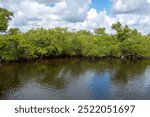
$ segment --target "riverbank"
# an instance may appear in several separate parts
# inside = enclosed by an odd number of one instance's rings
[[[1,64],[3,64],[7,63],[5,64],[10,63],[19,63],[17,64],[22,63],[32,63],[33,61],[33,63],[37,61],[42,61],[47,60],[45,61],[50,60],[64,60],[62,59],[67,60],[65,59],[70,60],[74,60],[78,59],[83,60],[95,61],[99,61],[103,60],[101,61],[106,60],[106,61],[109,60],[113,60],[128,61],[137,61],[146,60],[150,60],[150,57],[136,58],[129,58],[131,59],[127,58],[115,57],[85,57],[81,56],[83,57],[79,56],[59,56],[57,57],[53,56],[51,57],[39,58],[27,60],[23,60],[11,61],[0,61]]]
[[[18,28],[11,28],[7,31],[8,25],[8,21],[12,19],[13,13],[3,8],[0,8],[0,11],[4,13],[3,20],[5,22],[1,22],[0,25],[2,28],[0,31],[0,62],[17,62],[32,61],[36,59],[48,58],[69,57],[73,57],[90,58],[94,59],[99,58],[112,58],[131,59],[135,60],[145,58],[150,58],[150,34],[143,34],[139,32],[135,29],[129,28],[128,25],[123,25],[119,22],[112,24],[111,29],[116,32],[112,34],[106,32],[106,29],[101,27],[97,28],[92,31],[86,30],[77,30],[58,27],[57,28],[45,29],[43,28],[31,29],[25,32],[21,32]]]
[[[91,32],[84,30],[71,32],[69,31],[65,28],[43,29],[43,28],[29,30],[28,32],[23,33],[17,30],[12,29],[5,34],[1,35],[0,36],[0,58],[1,62],[24,61],[31,61],[35,59],[43,58],[64,57],[82,57],[95,59],[96,58],[109,58],[134,59],[149,59],[150,57],[150,35],[143,35],[136,30],[135,29],[131,29],[126,26],[120,26],[119,30],[114,27],[119,24],[117,23],[112,25],[112,29],[116,30],[116,34],[107,34],[103,28],[103,33],[101,32],[101,28],[95,30],[100,30],[100,32],[91,33]],[[127,27],[128,31],[126,33],[125,30]],[[117,31],[120,30],[121,34]]]

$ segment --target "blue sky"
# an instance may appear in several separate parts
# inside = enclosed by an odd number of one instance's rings
[[[107,11],[109,11],[111,6],[110,0],[92,0],[92,2],[91,7],[94,8],[99,12],[103,10],[104,9]]]

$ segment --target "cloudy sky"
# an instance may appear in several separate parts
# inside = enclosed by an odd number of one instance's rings
[[[107,32],[112,32],[111,29],[111,24],[118,21],[122,22],[124,24],[128,24],[130,27],[135,28],[144,33],[150,33],[150,0],[0,0],[0,7],[3,7],[8,9],[13,12],[14,12],[14,17],[12,21],[10,23],[10,27],[17,27],[21,29],[23,31],[27,30],[31,28],[43,27],[48,28],[58,27],[58,26],[71,28],[80,30],[81,29],[93,30],[94,28],[101,27],[105,27],[107,30]]]

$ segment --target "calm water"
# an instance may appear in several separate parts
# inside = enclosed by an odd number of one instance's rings
[[[45,100],[46,99],[88,99],[150,99],[150,61],[139,61],[133,62],[129,61],[109,60],[102,60],[92,61],[77,59],[55,59],[51,60],[46,60],[38,61],[30,63],[4,64],[0,64],[0,99],[41,99]]]

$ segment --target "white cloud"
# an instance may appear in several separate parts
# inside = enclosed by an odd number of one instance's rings
[[[115,24],[115,19],[108,16],[107,12],[106,11],[102,11],[98,13],[95,9],[91,8],[87,13],[88,14],[86,19],[83,23],[84,29],[92,30],[99,27],[104,27],[107,29],[107,33],[108,32],[112,31],[110,30],[111,28],[111,26],[114,22]]]
[[[105,27],[107,30],[107,32],[112,32],[111,27],[112,23],[114,23],[118,21],[122,22],[123,24],[127,24],[131,27],[139,29],[141,32],[146,33],[150,33],[150,23],[149,25],[150,17],[150,0],[111,0],[112,4],[111,9],[112,12],[108,14],[108,12],[104,10],[99,12],[97,12],[95,8],[90,8],[90,4],[92,3],[92,0],[8,0],[6,1],[0,1],[0,7],[4,7],[8,9],[13,12],[14,12],[14,17],[11,23],[10,22],[10,27],[18,27],[23,31],[24,31],[30,28],[42,27],[49,28],[61,26],[76,29],[84,29],[93,30],[94,28],[101,27]]]
[[[147,0],[112,0],[112,9],[114,13],[145,13],[149,8],[150,10],[149,5],[149,3],[148,5]]]
[[[150,0],[112,0],[112,12],[115,14],[113,14],[116,18],[117,20],[122,22],[123,24],[127,24],[131,27],[136,28],[141,32],[146,33],[150,33],[150,23],[149,25],[150,17]]]
[[[82,22],[86,19],[89,6],[91,2],[91,0],[78,0],[74,1],[70,0],[9,0],[5,1],[2,1],[0,4],[1,6],[6,8],[13,12],[14,12],[14,16],[13,20],[10,25],[12,27],[22,27],[24,28],[25,26],[30,27],[52,27],[61,26],[70,23]]]
[[[29,28],[43,27],[48,28],[56,27],[60,26],[65,27],[76,29],[84,29],[93,30],[94,28],[101,27],[110,27],[111,24],[113,19],[110,18],[112,17],[107,16],[107,12],[102,10],[99,14],[95,9],[90,9],[91,0],[75,0],[77,1],[69,0],[21,0],[23,1],[17,0],[9,0],[2,3],[4,7],[8,9],[13,12],[14,12],[14,16],[13,20],[10,25],[10,27],[17,27],[24,31],[28,29]]]

